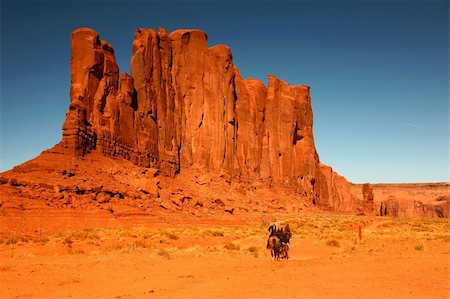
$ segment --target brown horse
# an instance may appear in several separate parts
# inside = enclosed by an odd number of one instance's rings
[[[280,239],[276,236],[270,236],[268,240],[268,244],[267,248],[270,250],[271,254],[271,255],[274,259],[275,260],[279,260],[280,256],[281,243]]]

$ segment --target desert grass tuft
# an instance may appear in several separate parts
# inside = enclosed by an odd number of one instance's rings
[[[168,239],[173,240],[178,240],[179,238],[179,236],[173,233],[169,232],[164,232],[164,234]]]
[[[415,250],[422,251],[424,250],[424,246],[421,244],[416,244],[415,246]]]
[[[224,246],[225,249],[230,250],[238,251],[240,250],[240,246],[237,244],[231,242],[225,245]]]
[[[66,236],[63,241],[63,243],[69,246],[70,247],[71,247],[73,243],[72,236],[70,235],[68,236]]]
[[[171,256],[167,250],[163,249],[159,249],[157,252],[157,255],[163,257],[167,259],[171,259]]]
[[[260,249],[256,246],[253,245],[249,247],[248,250],[249,252],[253,253],[257,253],[259,250]]]
[[[44,244],[49,242],[51,240],[47,237],[46,237],[40,236],[42,237],[39,237],[33,240],[36,243],[40,243]]]
[[[326,243],[327,247],[328,246],[340,247],[340,246],[339,242],[335,239],[331,239],[332,240],[328,240]]]
[[[14,244],[18,243],[19,239],[16,234],[12,234],[8,239],[6,239],[4,243],[7,245]]]
[[[224,236],[224,232],[219,230],[216,230],[212,231],[212,236],[218,237],[222,237]]]

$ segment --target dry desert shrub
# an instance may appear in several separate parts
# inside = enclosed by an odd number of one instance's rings
[[[231,242],[225,245],[224,246],[225,249],[229,250],[238,251],[240,250],[240,246],[237,244]]]
[[[68,235],[70,236],[66,236],[63,241],[63,243],[69,246],[70,247],[73,243],[72,236]]]
[[[332,240],[328,240],[326,243],[327,247],[328,246],[340,247],[340,245],[338,241],[334,239],[330,239]]]
[[[33,240],[36,243],[40,243],[44,244],[49,242],[51,240],[47,237],[45,237],[41,236]]]
[[[140,240],[136,240],[132,245],[134,248],[138,248],[151,249],[152,247],[152,246],[148,244],[144,241]]]
[[[30,237],[24,236],[19,236],[14,233],[8,238],[3,242],[7,245],[11,244],[24,243],[28,242],[32,239]]]
[[[212,236],[219,237],[223,237],[224,235],[223,231],[218,230],[214,230],[212,233]]]
[[[212,229],[209,229],[202,231],[200,235],[203,237],[211,237],[209,236],[218,237],[222,237],[224,236],[224,232],[221,230],[217,229],[211,230]]]
[[[208,246],[207,251],[210,252],[215,253],[219,252],[219,248],[218,250],[217,246]]]
[[[416,244],[415,246],[415,250],[422,251],[424,250],[424,246],[421,244]]]
[[[70,254],[75,255],[81,255],[85,254],[85,251],[82,249],[71,249],[69,252]]]
[[[150,247],[143,241],[138,240],[123,246],[123,247],[122,253],[128,253],[136,251],[140,249],[145,249]]]
[[[257,253],[259,250],[260,249],[256,246],[253,245],[249,247],[248,250],[249,252],[253,253]]]
[[[4,241],[5,246],[6,245],[14,244],[18,243],[19,239],[15,234],[13,234],[8,238]]]
[[[164,232],[164,235],[168,238],[172,240],[178,240],[179,238],[179,236],[171,232]]]
[[[125,245],[121,243],[116,243],[118,244],[115,244],[111,246],[107,247],[106,251],[108,252],[113,251],[120,250],[124,249]]]
[[[163,257],[167,259],[171,259],[171,256],[167,250],[163,249],[159,249],[157,252],[157,255]]]
[[[253,245],[249,247],[248,250],[249,252],[253,254],[255,258],[257,258],[259,254],[259,248],[256,246]]]

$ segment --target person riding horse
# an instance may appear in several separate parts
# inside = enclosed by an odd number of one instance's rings
[[[270,226],[269,226],[268,230],[270,233],[267,243],[267,248],[269,248],[269,239],[273,236],[275,236],[280,240],[281,244],[280,250],[281,252],[284,248],[285,253],[285,257],[288,258],[288,254],[287,253],[289,249],[290,245],[290,239],[292,235],[290,228],[288,223],[285,227],[277,228],[277,227],[276,223],[275,223]]]

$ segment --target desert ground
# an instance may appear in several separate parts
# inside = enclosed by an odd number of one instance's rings
[[[283,219],[286,215],[261,215],[249,221],[236,220],[230,216],[219,221],[200,221],[192,217],[180,218],[175,217],[155,218],[140,216],[111,219],[98,213],[94,216],[74,210],[63,213],[35,216],[23,214],[1,214],[2,238],[0,242],[0,298],[275,298],[449,298],[450,226],[449,219],[427,218],[393,218],[370,216],[335,215],[312,213],[296,214]],[[266,248],[267,228],[272,220],[290,224],[293,233],[289,260],[274,261]],[[16,223],[25,228],[27,223],[34,223],[18,233],[10,231]],[[361,239],[358,233],[361,226]]]
[[[260,182],[238,182],[222,174],[205,174],[192,168],[172,178],[150,174],[148,170],[119,159],[112,159],[92,154],[83,159],[57,154],[45,154],[0,175],[0,298],[301,298],[450,298],[450,222],[448,218],[392,218],[367,214],[363,216],[343,215],[319,209],[308,200],[281,188],[268,187]],[[293,233],[289,260],[274,261],[266,247],[269,225],[274,221],[290,225]],[[416,199],[441,197],[448,193],[448,183],[427,188],[396,186],[403,192],[398,195]]]

